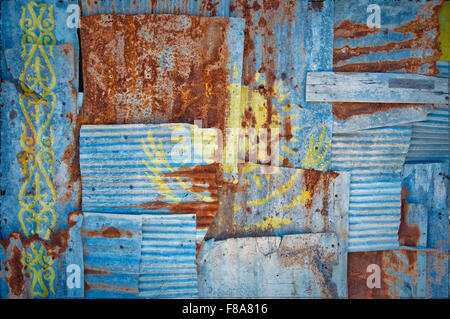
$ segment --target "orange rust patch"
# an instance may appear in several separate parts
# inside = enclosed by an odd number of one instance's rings
[[[377,46],[363,47],[353,47],[345,46],[341,48],[334,48],[333,55],[334,71],[343,72],[389,72],[402,70],[409,73],[418,73],[420,67],[424,65],[428,64],[428,75],[435,75],[440,73],[435,63],[440,59],[441,53],[439,39],[439,22],[438,11],[444,5],[444,0],[441,0],[439,4],[427,3],[426,6],[420,9],[416,19],[392,30],[404,34],[411,34],[415,37],[411,39],[398,42],[392,42]],[[393,50],[405,50],[403,49],[415,50],[422,49],[427,53],[423,56],[406,58],[398,61],[383,61],[371,62],[351,63],[337,66],[337,63],[356,57],[382,51],[389,52]],[[335,27],[335,38],[361,38],[372,32],[362,25],[359,25],[345,19],[339,26]],[[354,27],[354,32],[350,30]]]
[[[109,273],[109,271],[108,270],[100,269],[92,269],[85,267],[84,268],[84,274],[87,275],[108,275]]]
[[[325,195],[328,191],[330,182],[336,178],[340,174],[333,171],[324,172],[313,170],[303,170],[303,189],[309,192],[311,197],[306,203],[305,207],[309,209],[313,206],[312,205],[315,192],[320,193],[323,191]]]
[[[375,28],[368,27],[367,24],[358,24],[348,19],[342,21],[339,25],[334,27],[334,38],[343,38],[356,39],[364,37],[370,34],[374,34],[380,31],[379,29]]]
[[[226,17],[211,19],[203,17],[167,15],[102,15],[98,16],[81,17],[81,41],[83,66],[85,102],[81,114],[84,122],[92,124],[143,123],[179,122],[192,123],[197,119],[201,119],[206,127],[215,127],[223,130],[225,125],[226,108],[229,103],[228,76],[231,72],[229,68],[229,49],[226,44],[229,21]],[[202,5],[208,10],[214,10],[209,1],[204,1]],[[105,23],[102,19],[110,20]]]
[[[353,116],[365,114],[373,114],[379,112],[385,112],[392,109],[409,108],[414,107],[418,109],[426,107],[422,104],[415,104],[397,103],[399,104],[391,103],[353,103],[345,102],[341,103],[335,102],[333,105],[333,114],[337,119],[342,121],[347,119]]]
[[[420,230],[418,224],[413,226],[408,224],[407,218],[408,214],[409,204],[405,203],[408,190],[403,188],[401,192],[401,220],[399,230],[398,232],[400,245],[415,247],[417,247],[421,235]]]
[[[22,257],[22,253],[18,247],[14,246],[12,250],[12,255],[8,262],[9,268],[11,270],[8,282],[10,289],[11,294],[18,296],[23,295],[25,283],[23,271]]]
[[[102,227],[102,229],[100,230],[83,230],[83,235],[87,236],[88,237],[97,237],[114,238],[118,238],[125,237],[132,238],[132,232],[120,229],[111,226],[106,228]]]

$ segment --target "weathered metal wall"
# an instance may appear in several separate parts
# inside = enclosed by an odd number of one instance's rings
[[[1,171],[1,231],[3,262],[2,296],[9,298],[62,298],[83,296],[83,265],[80,232],[82,214],[78,213],[80,188],[72,169],[74,154],[73,116],[77,111],[76,93],[78,86],[78,42],[76,29],[70,29],[66,23],[67,15],[66,8],[73,1],[42,1],[38,3],[27,1],[1,1],[2,20],[1,57],[1,124]]]
[[[90,125],[82,126],[80,136],[80,162],[83,190],[83,211],[128,214],[165,212],[172,213],[189,213],[197,215],[197,229],[204,235],[217,212],[218,204],[218,195],[217,186],[219,174],[218,165],[213,163],[211,150],[207,148],[201,133],[208,129],[198,129],[191,125],[181,124],[168,124],[154,125],[136,124],[134,125]],[[199,236],[199,244],[203,237]]]
[[[400,250],[389,250],[376,252],[354,253],[349,254],[348,290],[349,298],[448,298],[448,208],[447,203],[448,191],[448,163],[434,163],[432,164],[409,164],[404,166],[402,177],[402,202],[401,221],[399,232]],[[366,270],[371,263],[380,266],[381,278],[380,287],[374,288],[369,288],[366,281],[372,271]]]
[[[391,249],[398,248],[398,229],[400,222],[401,192],[401,173],[411,138],[411,125],[364,130],[350,133],[337,133],[333,136],[332,149],[332,169],[338,171],[347,171],[351,173],[349,213],[349,251],[361,251]]]
[[[102,14],[186,14],[200,16],[208,16],[229,17],[230,4],[228,0],[152,0],[139,0],[130,2],[129,0],[98,0],[96,1],[82,0],[80,2],[83,16],[88,16]]]

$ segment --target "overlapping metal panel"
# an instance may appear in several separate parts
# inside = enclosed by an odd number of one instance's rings
[[[265,237],[228,239],[223,241],[208,240],[203,244],[199,257],[200,274],[199,289],[199,297],[231,298],[233,297],[260,298],[336,298],[340,295],[338,291],[346,289],[340,286],[345,283],[339,280],[339,275],[334,273],[333,265],[337,262],[338,256],[337,250],[338,242],[334,234],[314,233],[316,234],[306,234],[288,235],[281,237]]]
[[[83,211],[128,214],[165,212],[170,213],[189,213],[197,215],[197,225],[200,243],[217,211],[218,206],[217,179],[219,174],[218,165],[213,163],[214,147],[209,148],[201,133],[209,130],[199,129],[191,125],[183,124],[164,124],[156,125],[136,124],[134,125],[90,125],[82,126],[80,134],[80,161],[83,189]]]
[[[402,175],[402,207],[401,222],[398,234],[399,235],[400,249],[374,252],[354,253],[349,253],[348,298],[448,298],[448,221],[447,190],[448,184],[447,163],[431,163],[429,164],[411,164],[405,165]],[[380,267],[376,275],[380,277],[380,287],[372,287],[367,284],[374,269],[367,269],[371,265],[376,265]]]
[[[139,296],[146,298],[194,298],[198,297],[198,286],[196,256],[196,239],[197,235],[196,226],[196,218],[195,214],[165,214],[159,215],[146,216],[143,218],[141,258],[139,281]]]
[[[9,298],[62,298],[83,296],[83,266],[81,242],[79,233],[82,219],[76,211],[79,207],[78,196],[80,189],[73,168],[74,153],[73,116],[76,112],[76,90],[78,86],[78,42],[75,29],[69,30],[66,24],[68,1],[2,1],[1,68],[1,130],[1,183],[2,187],[1,208],[1,237],[3,244],[4,263],[12,262],[9,258],[14,258],[14,268],[2,266],[2,296]]]
[[[126,0],[99,0],[95,1],[83,0],[80,2],[83,16],[87,16],[103,14],[186,14],[198,16],[208,16],[229,17],[230,4],[229,0],[153,0],[155,1],[141,0],[132,1]]]
[[[401,192],[401,173],[411,137],[411,126],[399,126],[366,130],[356,132],[335,134],[332,143],[332,169],[336,171],[347,171],[351,173],[349,213],[349,251],[361,251],[391,249],[398,248],[398,229],[400,222]]]
[[[444,5],[444,1],[412,1],[405,4],[395,1],[359,1],[353,0],[349,1],[337,0],[335,3],[333,65],[333,70],[339,72],[379,72],[414,73],[428,75],[438,75],[441,55],[440,42],[440,34],[439,11]],[[333,103],[334,131],[343,132],[394,125],[423,120],[430,109],[426,105],[395,103],[388,104],[380,103]]]
[[[217,240],[240,237],[283,236],[294,234],[311,233],[318,233],[333,234],[338,242],[337,251],[337,258],[332,267],[338,287],[334,292],[340,297],[346,297],[346,286],[348,222],[348,213],[350,174],[343,172],[338,173],[331,171],[325,172],[310,170],[283,168],[277,168],[271,171],[270,167],[256,164],[241,164],[239,170],[239,183],[235,185],[224,185],[221,189],[219,211],[206,236],[207,239],[213,238]],[[205,289],[210,289],[207,283],[203,283]],[[275,282],[272,289],[277,290]],[[200,281],[209,279],[200,277]]]
[[[196,219],[194,214],[166,214],[144,215],[92,213],[86,213],[86,218],[83,227],[83,237],[85,266],[84,273],[86,277],[85,290],[85,298],[192,298],[198,296],[196,261]]]
[[[141,216],[137,216],[94,213],[86,213],[82,231],[83,237],[84,261],[85,287],[85,298],[137,298],[139,295],[139,281],[142,239],[142,220]]]
[[[326,170],[329,164],[330,154],[329,150],[332,132],[331,105],[326,103],[306,103],[305,96],[306,71],[332,71],[332,46],[334,2],[329,0],[321,1],[290,1],[286,0],[274,2],[251,0],[249,1],[231,1],[230,14],[234,17],[241,17],[245,19],[244,57],[242,83],[239,127],[245,130],[252,128],[270,128],[280,130],[279,153],[270,152],[279,148],[269,147],[260,142],[261,149],[268,148],[268,157],[262,156],[258,158],[260,163],[289,167]],[[274,130],[270,136],[277,134]]]

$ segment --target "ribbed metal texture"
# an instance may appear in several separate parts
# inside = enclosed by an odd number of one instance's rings
[[[184,124],[164,124],[162,125],[123,125],[83,126],[80,133],[80,163],[83,188],[82,198],[84,212],[128,213],[132,214],[166,212],[171,213],[196,213],[198,225],[200,242],[217,211],[218,203],[216,178],[217,170],[216,164],[206,165],[212,161],[205,140],[196,137],[193,126]]]
[[[398,247],[398,229],[400,222],[401,192],[401,173],[411,137],[411,126],[398,126],[360,131],[352,133],[334,134],[332,145],[332,169],[338,171],[351,171],[349,214],[349,251],[366,251],[373,250],[394,249]]]
[[[81,0],[82,15],[87,16],[101,14],[186,14],[204,16],[212,16],[227,17],[229,16],[230,0],[155,0],[157,1],[141,0],[132,1],[126,0],[96,0],[98,1]]]
[[[196,261],[196,219],[194,214],[177,214],[169,215],[165,214],[144,217],[142,223],[142,240],[141,257],[139,281],[139,296],[146,298],[193,298],[198,297]]]
[[[411,142],[406,159],[407,163],[447,162],[448,162],[450,158],[450,107],[448,106],[440,106],[430,112],[425,121],[413,123],[412,134]]]

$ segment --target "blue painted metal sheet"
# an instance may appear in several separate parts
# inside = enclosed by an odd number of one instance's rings
[[[83,0],[80,2],[83,16],[88,16],[102,14],[186,14],[198,16],[208,16],[229,17],[230,4],[229,0],[158,0],[154,1],[142,0],[133,1],[125,0],[101,0],[95,1]]]
[[[254,1],[232,1],[230,13],[233,17],[241,17],[246,19],[244,50],[244,62],[241,93],[241,120],[238,127],[244,129],[253,128],[270,128],[279,130],[281,137],[279,143],[279,153],[272,153],[267,157],[262,156],[258,158],[260,163],[271,163],[278,166],[324,170],[328,167],[330,156],[329,148],[332,134],[331,105],[326,103],[306,103],[305,96],[306,71],[332,71],[332,47],[334,2],[327,0],[318,2],[304,1],[278,1],[275,6],[270,2]],[[272,146],[272,151],[278,148]],[[264,149],[266,145],[259,145]]]
[[[419,204],[425,206],[428,219],[428,230],[426,248],[436,249],[445,252],[449,252],[449,239],[448,235],[449,219],[448,205],[447,201],[448,195],[448,163],[433,163],[431,164],[419,164],[405,165],[403,172],[403,187],[407,190],[405,196],[405,203]],[[427,265],[426,298],[448,298],[448,255],[444,254],[435,254],[429,253],[427,256]]]
[[[333,70],[339,72],[377,72],[414,73],[428,75],[439,75],[441,62],[438,62],[441,55],[439,37],[439,22],[438,11],[443,6],[444,1],[389,1],[380,0],[370,1],[349,1],[337,0],[335,3],[333,65]],[[345,132],[378,127],[394,125],[424,120],[426,115],[431,110],[424,105],[387,104],[379,103],[333,103],[333,111],[335,123],[333,129],[337,132]],[[381,25],[372,27],[379,21]]]
[[[138,296],[142,235],[142,220],[140,216],[125,216],[112,214],[86,213],[82,232],[83,236],[85,287],[85,298],[137,298]]]
[[[142,298],[196,298],[198,295],[198,288],[196,256],[196,239],[197,235],[196,226],[196,218],[195,214],[164,214],[143,217],[141,259],[139,281],[139,293]]]
[[[411,126],[400,126],[366,130],[350,133],[342,133],[333,135],[332,152],[332,169],[336,171],[349,171],[351,175],[349,214],[349,251],[364,251],[390,249],[398,248],[398,229],[400,222],[401,192],[401,173],[411,137]]]
[[[348,278],[349,290],[349,298],[448,298],[448,215],[447,196],[448,180],[446,163],[426,163],[422,164],[408,164],[404,166],[402,174],[402,202],[401,221],[398,233],[400,246],[398,250],[390,250],[349,254],[349,274]],[[370,289],[366,284],[366,279],[371,273],[365,269],[372,264],[380,266],[380,287]]]
[[[44,44],[50,46],[59,45],[65,43],[71,43],[73,47],[75,63],[75,73],[73,83],[75,90],[78,90],[79,47],[78,42],[77,29],[70,26],[66,21],[70,18],[71,12],[67,10],[70,5],[77,5],[78,1],[74,0],[42,0],[38,1],[22,0],[6,0],[1,2],[1,30],[2,30],[0,47],[2,50],[19,47],[23,44],[30,44],[39,39]],[[4,80],[11,80],[16,79],[9,73],[5,57],[2,53],[1,58],[1,78]],[[26,38],[22,36],[26,33],[28,29],[30,37]],[[33,21],[31,13],[32,11],[36,17]],[[22,18],[25,24],[20,24]],[[19,55],[15,61],[20,61]],[[30,38],[34,35],[35,39]],[[43,14],[41,18],[40,13]],[[26,14],[22,17],[23,13]]]
[[[80,164],[83,190],[82,195],[83,211],[127,214],[167,212],[172,213],[196,213],[200,243],[217,211],[218,204],[217,185],[218,168],[216,164],[212,164],[214,147],[210,149],[206,143],[208,138],[201,134],[208,129],[199,129],[192,125],[184,124],[163,124],[158,125],[136,124],[132,125],[83,125],[80,134]]]
[[[4,292],[7,297],[48,298],[81,297],[83,293],[82,269],[81,242],[76,232],[78,221],[72,219],[78,206],[78,183],[73,174],[74,146],[72,115],[76,113],[76,101],[78,44],[75,30],[66,30],[66,2],[47,1],[39,3],[20,1],[2,1],[2,40],[1,129],[1,171],[2,196],[1,201],[1,239],[7,241],[13,236],[21,243],[25,258],[17,263],[17,272],[4,275],[8,283]],[[19,278],[25,274],[29,276],[23,283]],[[20,285],[21,289],[13,289],[13,285]],[[9,249],[5,243],[4,252]],[[71,279],[66,283],[63,278]]]
[[[86,279],[85,290],[85,298],[197,298],[196,242],[196,219],[194,214],[169,214],[142,215],[120,214],[87,213],[83,227],[83,236],[85,267],[84,271]]]
[[[6,237],[0,241],[0,297],[10,299],[27,298],[49,298],[53,299],[72,298],[83,298],[84,292],[83,254],[81,242],[81,228],[83,221],[83,214],[77,211],[69,214],[66,227],[62,226],[51,233],[48,239],[43,239],[36,235],[27,238],[21,232],[12,232]]]
[[[338,256],[337,249],[338,243],[335,235],[330,233],[317,233],[313,234],[300,234],[277,237],[238,238],[221,241],[209,240],[205,242],[200,251],[199,260],[200,271],[199,290],[200,297],[227,298],[239,297],[254,298],[339,298],[338,292],[346,289],[340,285],[345,284],[333,271],[333,264],[337,262]]]

